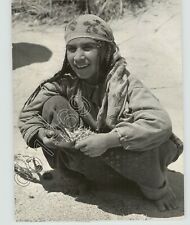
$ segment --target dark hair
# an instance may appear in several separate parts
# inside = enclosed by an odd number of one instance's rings
[[[104,81],[111,68],[111,64],[113,55],[115,50],[115,46],[111,43],[105,42],[106,41],[101,41],[101,50],[102,48],[100,55],[100,65],[101,71],[103,75],[103,76],[100,77],[101,81]]]

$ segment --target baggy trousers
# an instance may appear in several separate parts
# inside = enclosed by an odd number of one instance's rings
[[[167,142],[154,149],[148,150],[130,151],[120,147],[109,149],[101,156],[93,158],[85,155],[79,150],[74,149],[52,150],[53,155],[51,155],[43,148],[43,152],[50,166],[55,169],[69,170],[80,174],[90,180],[101,183],[111,182],[112,180],[119,178],[126,178],[135,182],[140,188],[143,193],[148,199],[157,200],[164,196],[169,186],[166,174],[167,166],[178,158],[179,154],[181,153],[176,146],[170,139]],[[70,105],[67,99],[61,96],[53,96],[44,105],[42,112],[42,116],[51,126],[59,128],[60,124],[60,116],[63,126],[65,121],[66,126],[70,125],[71,127],[79,125],[80,117],[77,111],[74,110]],[[67,112],[65,113],[61,113],[59,112]]]

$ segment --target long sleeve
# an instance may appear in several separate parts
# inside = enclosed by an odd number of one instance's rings
[[[123,147],[127,150],[131,150],[142,151],[147,150],[158,147],[163,143],[167,141],[171,135],[172,131],[171,121],[166,111],[162,107],[158,100],[139,80],[132,76],[129,76],[128,101],[126,104],[125,109],[121,117],[119,122],[113,130],[117,132],[120,138],[120,142]]]
[[[41,116],[42,111],[44,103],[51,97],[56,95],[60,95],[56,87],[53,83],[45,83],[41,88],[39,92],[35,98],[28,104],[25,105],[21,111],[19,118],[19,123],[18,125],[21,133],[28,146],[33,147],[35,147],[34,138],[40,128],[45,126],[45,123]]]

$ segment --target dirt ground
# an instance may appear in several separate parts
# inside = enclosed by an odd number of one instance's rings
[[[133,17],[130,13],[126,13],[125,17],[120,20],[110,22],[110,25],[113,29],[116,41],[119,45],[121,53],[127,60],[129,70],[145,83],[159,99],[170,115],[173,123],[173,130],[183,141],[183,102],[182,83],[181,52],[181,13],[180,0],[166,0],[159,3],[155,3],[146,10],[140,10],[138,17]],[[124,187],[105,187],[101,189],[91,191],[90,193],[81,195],[67,195],[64,186],[74,186],[78,183],[73,183],[59,175],[54,174],[54,179],[50,181],[41,179],[40,183],[31,182],[26,185],[20,183],[16,179],[15,186],[15,216],[17,221],[63,221],[120,220],[148,220],[158,218],[182,219],[184,212],[183,177],[183,154],[176,162],[170,165],[168,174],[171,185],[177,197],[179,208],[169,212],[158,212],[155,206],[144,198],[135,185],[129,184]],[[43,172],[50,169],[40,149],[35,150],[27,147],[18,130],[17,123],[19,112],[27,98],[39,83],[43,80],[51,76],[61,68],[65,50],[64,41],[64,26],[32,26],[18,23],[13,25],[12,33],[13,43],[13,70],[14,106],[14,152],[39,158],[43,166]]]

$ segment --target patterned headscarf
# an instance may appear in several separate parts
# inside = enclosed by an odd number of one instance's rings
[[[65,39],[66,45],[72,40],[78,38],[90,38],[96,41],[97,41],[97,46],[99,49],[99,55],[98,57],[99,61],[97,65],[97,75],[100,71],[100,67],[105,77],[106,75],[108,71],[107,71],[110,67],[114,52],[116,52],[117,47],[115,43],[113,34],[112,30],[108,24],[102,19],[99,17],[95,15],[89,14],[84,14],[86,15],[81,15],[78,17],[74,19],[66,26],[65,31]],[[65,59],[63,66],[63,70],[68,65],[67,69],[68,71],[72,71],[67,61],[66,52]],[[106,78],[101,76],[100,79],[101,81],[105,79]]]
[[[114,39],[114,37],[111,29],[107,23],[102,19],[99,17],[95,15],[89,14],[84,14],[86,15],[82,15],[77,18],[73,20],[66,26],[65,31],[65,38],[66,44],[70,41],[76,38],[82,37],[91,38],[96,40],[105,41],[110,43],[115,44]]]

